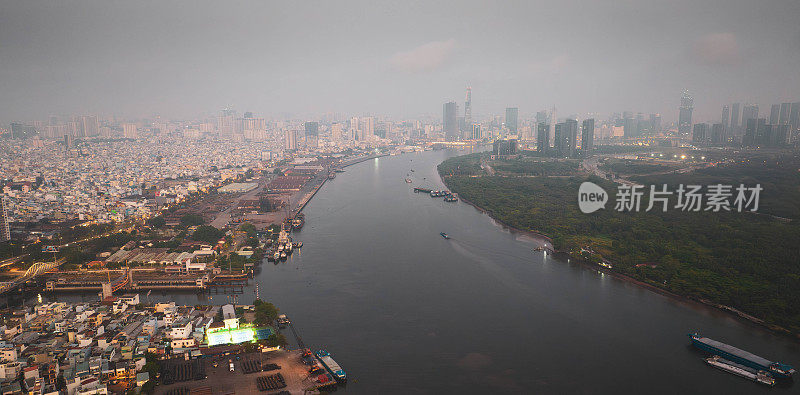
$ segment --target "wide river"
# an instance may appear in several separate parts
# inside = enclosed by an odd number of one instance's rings
[[[463,202],[448,203],[411,191],[415,185],[443,188],[435,167],[445,159],[468,151],[431,151],[376,159],[351,166],[322,188],[305,209],[307,225],[292,237],[305,243],[301,251],[281,264],[263,263],[256,277],[260,298],[273,302],[292,319],[306,343],[315,348],[326,348],[348,373],[347,393],[367,394],[388,393],[511,393],[720,394],[799,391],[797,385],[769,388],[711,368],[689,344],[687,333],[696,331],[771,359],[800,366],[800,345],[712,309],[668,298],[575,263],[558,260],[534,251],[538,241],[505,230],[486,215]],[[188,304],[207,303],[206,296],[152,293],[151,300],[172,300]],[[237,298],[240,303],[251,303],[256,291],[252,286]],[[230,299],[224,295],[212,295],[212,302],[219,305]],[[447,232],[452,239],[444,240],[439,232]],[[403,182],[409,173],[415,183]]]

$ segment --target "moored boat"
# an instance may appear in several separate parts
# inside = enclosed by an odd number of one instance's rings
[[[706,363],[716,368],[759,383],[771,386],[775,385],[775,379],[765,371],[752,369],[747,367],[727,360],[718,356],[715,356],[705,359]]]
[[[324,350],[320,350],[315,353],[317,358],[322,364],[333,376],[337,382],[341,383],[345,383],[347,379],[346,374],[342,368],[333,360],[328,352]]]
[[[790,379],[796,371],[792,366],[778,362],[774,362],[727,344],[701,336],[695,333],[689,335],[693,345],[702,350],[730,361],[758,371],[765,371],[775,378]]]

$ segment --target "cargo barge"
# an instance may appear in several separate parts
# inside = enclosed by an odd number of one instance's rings
[[[328,352],[324,350],[318,350],[315,355],[320,362],[331,374],[335,378],[338,383],[344,384],[347,379],[346,374],[342,368],[333,360]]]
[[[755,370],[762,370],[768,372],[772,377],[782,379],[791,379],[796,370],[792,366],[778,362],[774,362],[732,346],[709,338],[703,337],[696,333],[689,335],[693,345],[698,348],[711,354],[716,355],[727,360]]]
[[[706,363],[714,367],[741,377],[743,377],[759,383],[771,386],[775,385],[775,380],[768,372],[761,370],[756,370],[727,360],[718,356],[715,356],[705,359]]]

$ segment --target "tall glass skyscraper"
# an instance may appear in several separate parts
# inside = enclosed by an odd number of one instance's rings
[[[692,128],[693,99],[689,94],[688,91],[684,91],[681,98],[679,110],[679,121],[678,125],[679,133],[683,135],[687,135],[691,132]]]

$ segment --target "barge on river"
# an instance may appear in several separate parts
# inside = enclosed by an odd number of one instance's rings
[[[778,362],[774,362],[727,344],[711,339],[702,336],[696,333],[689,335],[693,345],[698,348],[711,354],[716,355],[727,360],[752,369],[765,371],[775,378],[784,379],[790,379],[796,371],[792,366]]]

